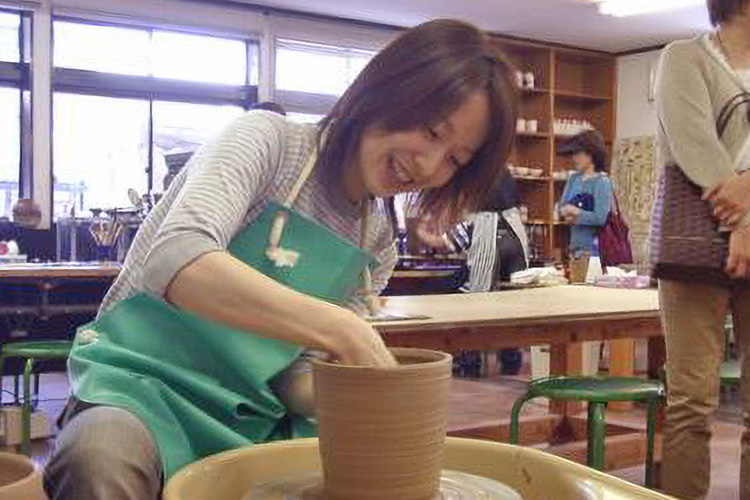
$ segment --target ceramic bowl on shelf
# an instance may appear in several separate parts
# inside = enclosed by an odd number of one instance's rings
[[[540,168],[533,168],[529,169],[529,174],[530,176],[538,178],[542,176],[544,171]]]
[[[531,169],[524,167],[517,167],[516,169],[516,173],[518,176],[522,176],[524,177],[529,175],[529,170]]]

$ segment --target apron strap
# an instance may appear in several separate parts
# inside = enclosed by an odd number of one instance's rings
[[[289,209],[296,200],[303,186],[310,176],[317,160],[318,154],[318,147],[316,146],[310,153],[307,158],[298,178],[284,201],[283,206]]]

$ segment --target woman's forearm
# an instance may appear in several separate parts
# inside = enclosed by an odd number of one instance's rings
[[[166,299],[181,308],[192,311],[199,315],[240,329],[256,331],[263,337],[293,341],[303,345],[334,351],[342,348],[347,339],[337,338],[341,330],[340,323],[357,318],[350,311],[295,291],[266,276],[223,251],[206,253],[180,270],[167,288]]]

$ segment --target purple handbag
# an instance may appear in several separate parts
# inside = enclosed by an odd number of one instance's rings
[[[682,281],[711,282],[721,284],[735,283],[739,282],[726,274],[725,268],[729,252],[729,233],[719,231],[719,221],[714,218],[712,204],[702,199],[703,189],[689,179],[678,165],[666,165],[659,180],[655,202],[650,238],[652,274],[653,278]],[[732,115],[741,105],[750,102],[750,94],[744,92],[735,96],[722,108],[717,121],[717,134],[721,138]]]
[[[599,246],[602,265],[607,266],[614,266],[622,264],[629,264],[633,262],[632,250],[629,238],[629,228],[622,215],[616,195],[612,192],[613,203],[614,202],[609,212],[605,225],[601,230],[599,234]]]

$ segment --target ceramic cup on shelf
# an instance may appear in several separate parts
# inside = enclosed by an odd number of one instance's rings
[[[518,118],[517,120],[516,127],[516,132],[519,133],[525,133],[526,131],[526,120],[522,118]]]
[[[525,128],[526,132],[531,133],[536,133],[538,130],[538,121],[534,119],[530,120],[526,120],[525,124]]]
[[[392,348],[392,352],[399,363],[398,367],[385,368],[341,365],[317,360],[312,362],[318,413],[320,454],[324,478],[325,499],[334,500],[429,500],[436,497],[443,468],[447,425],[448,392],[451,375],[451,356],[445,353],[420,349]]]

